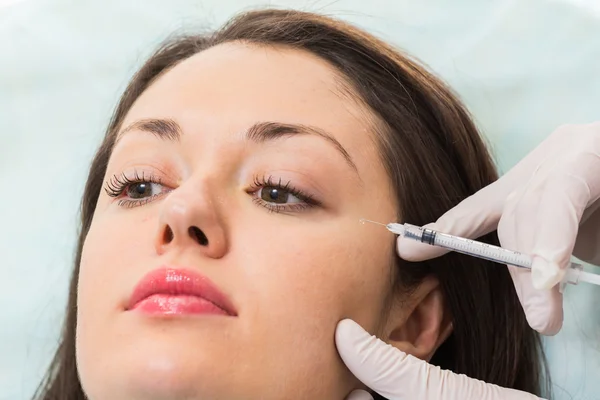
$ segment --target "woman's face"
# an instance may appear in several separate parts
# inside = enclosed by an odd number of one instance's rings
[[[356,383],[335,352],[334,333],[337,322],[349,316],[374,333],[385,325],[394,237],[381,227],[360,224],[361,217],[386,222],[394,219],[397,207],[365,109],[350,97],[331,67],[313,55],[299,51],[230,43],[203,51],[166,72],[141,95],[126,116],[107,168],[104,186],[83,248],[78,289],[77,362],[82,384],[90,400],[219,399],[342,399]],[[205,286],[195,288],[157,280],[145,287],[159,293],[134,306],[131,296],[139,282],[152,271],[200,274],[229,299],[229,314],[199,297],[209,293]],[[206,294],[183,292],[194,289]]]

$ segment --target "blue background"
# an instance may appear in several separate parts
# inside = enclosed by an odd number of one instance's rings
[[[600,121],[600,1],[560,1],[402,0],[336,1],[255,1],[129,0],[68,1],[0,0],[0,252],[3,258],[0,267],[0,400],[26,399],[32,394],[56,345],[75,245],[78,207],[89,163],[117,99],[132,74],[158,43],[175,30],[214,28],[239,11],[255,6],[274,5],[316,11],[346,19],[415,55],[451,84],[467,104],[490,143],[500,169],[504,172],[561,124]],[[559,335],[546,341],[556,399],[597,399],[600,392],[600,292],[584,284],[568,289],[565,306],[567,323]]]

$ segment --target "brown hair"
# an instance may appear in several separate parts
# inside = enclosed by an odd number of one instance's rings
[[[59,346],[47,374],[36,395],[37,399],[85,400],[76,369],[75,346],[77,285],[82,248],[91,223],[109,158],[121,123],[133,103],[157,77],[178,63],[205,49],[225,42],[240,41],[261,45],[284,46],[312,53],[327,61],[339,72],[349,95],[363,104],[373,115],[378,134],[381,159],[387,169],[400,206],[398,218],[419,226],[433,221],[463,199],[497,179],[494,166],[483,142],[467,111],[447,87],[415,62],[378,39],[345,23],[319,15],[297,11],[264,10],[242,13],[213,34],[179,37],[164,44],[135,75],[120,100],[103,141],[91,165],[81,207],[81,229],[79,234],[74,271],[71,279],[65,322]],[[540,395],[542,377],[546,371],[539,337],[527,324],[507,268],[454,253],[426,262],[410,263],[397,259],[396,290],[409,290],[431,273],[438,277],[452,318],[453,332],[437,351],[430,362],[443,368],[491,383]],[[498,243],[495,233],[481,239],[490,243]]]

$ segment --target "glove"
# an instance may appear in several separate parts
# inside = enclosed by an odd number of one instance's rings
[[[534,256],[531,270],[508,266],[530,327],[547,335],[557,334],[563,324],[562,296],[556,284],[560,282],[570,262],[571,255],[593,264],[600,264],[600,122],[586,125],[567,125],[559,128],[512,169],[497,181],[466,199],[427,227],[445,233],[474,239],[497,229],[500,242],[503,247]],[[446,250],[399,237],[397,244],[397,250],[400,257],[409,261],[420,261],[443,255]]]
[[[501,387],[447,371],[407,354],[371,335],[353,320],[345,319],[338,323],[335,336],[337,349],[343,361],[353,374],[366,385],[378,393],[391,400],[457,400],[539,400],[539,398],[531,394]],[[372,396],[364,390],[355,390],[345,400],[373,400]]]

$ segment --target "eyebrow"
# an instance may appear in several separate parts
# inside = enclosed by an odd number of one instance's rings
[[[245,132],[244,139],[258,143],[262,143],[296,135],[311,135],[319,137],[329,142],[343,157],[349,166],[358,174],[358,170],[352,158],[339,141],[335,139],[332,135],[318,127],[301,124],[295,124],[275,122],[256,122]],[[172,119],[143,119],[134,122],[119,132],[115,144],[128,132],[134,130],[144,131],[150,133],[163,140],[180,142],[183,131],[178,123]]]

